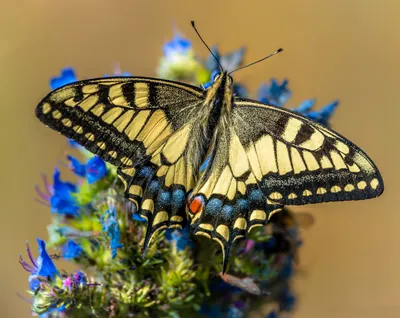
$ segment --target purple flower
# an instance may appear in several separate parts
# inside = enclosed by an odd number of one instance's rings
[[[77,271],[72,275],[65,278],[64,277],[63,284],[63,288],[66,288],[70,290],[80,285],[91,286],[96,286],[99,284],[86,284],[86,278],[84,273],[80,271]]]
[[[71,290],[73,288],[74,284],[74,282],[72,278],[70,277],[68,277],[64,279],[63,282],[63,288]]]
[[[36,289],[40,286],[40,282],[37,277],[44,277],[52,279],[57,275],[58,277],[59,273],[52,260],[48,254],[46,250],[46,246],[44,241],[38,238],[37,241],[38,245],[39,255],[35,261],[32,255],[30,247],[27,242],[27,253],[30,260],[31,264],[29,264],[23,260],[21,255],[19,262],[23,268],[27,271],[31,273],[29,279],[30,286],[32,290]]]
[[[244,253],[248,253],[253,249],[256,244],[256,242],[254,240],[248,239],[245,242],[245,244]]]
[[[86,278],[83,272],[79,271],[78,271],[73,274],[74,283],[75,282],[77,284],[86,284]]]
[[[50,80],[50,85],[51,89],[56,89],[68,84],[72,83],[77,81],[77,80],[74,69],[70,67],[65,68],[61,70],[61,75],[59,76],[52,77]]]

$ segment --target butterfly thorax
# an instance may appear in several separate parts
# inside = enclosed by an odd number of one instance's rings
[[[218,74],[214,77],[213,83],[205,92],[205,98],[204,105],[208,112],[206,128],[207,133],[210,137],[219,131],[217,130],[223,129],[227,124],[227,120],[231,111],[232,107],[233,96],[232,87],[233,81],[231,77],[225,72]]]
[[[232,87],[233,81],[230,75],[225,72],[216,75],[211,86],[205,91],[205,104],[213,108],[221,108],[221,111],[225,111],[229,114],[231,110],[232,104],[233,93],[232,92]]]
[[[204,138],[202,143],[198,145],[198,153],[203,153],[200,161],[203,162],[208,157],[213,158],[217,142],[228,128],[230,124],[230,115],[233,101],[232,86],[232,78],[225,72],[215,76],[213,83],[204,93],[205,95],[203,114],[200,115]],[[197,187],[192,191],[195,192],[201,185],[209,169],[206,169],[206,171],[198,181]]]

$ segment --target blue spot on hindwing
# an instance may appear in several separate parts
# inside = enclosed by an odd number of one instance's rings
[[[253,189],[252,191],[251,189],[250,195],[249,197],[251,201],[260,201],[264,202],[264,196],[261,190],[259,189]]]
[[[144,167],[140,169],[138,173],[138,176],[143,177],[148,177],[154,173],[153,171],[154,170],[149,167]]]
[[[148,187],[148,190],[153,193],[157,192],[157,190],[158,192],[161,186],[159,181],[154,180],[152,181],[151,181]]]
[[[172,198],[172,208],[174,209],[178,209],[182,207],[184,205],[185,201],[185,193],[183,190],[177,189],[173,191]]]
[[[221,209],[223,204],[222,200],[215,198],[209,200],[206,206],[206,212],[210,214],[215,214],[219,212],[220,212]]]
[[[249,206],[248,201],[247,199],[238,199],[236,203],[236,208],[238,211],[239,212],[244,213],[249,210]]]
[[[222,215],[225,220],[227,220],[232,219],[234,211],[234,208],[230,205],[224,205],[222,209]]]
[[[169,205],[171,201],[171,193],[167,191],[162,191],[159,196],[159,200],[160,204],[165,205]]]

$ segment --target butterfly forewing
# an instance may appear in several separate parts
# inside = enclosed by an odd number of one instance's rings
[[[36,112],[38,118],[47,125],[75,141],[104,160],[119,167],[118,173],[124,185],[127,197],[135,203],[142,216],[148,219],[147,244],[156,230],[168,227],[182,227],[186,220],[185,210],[186,194],[194,187],[198,161],[202,151],[201,142],[195,143],[196,148],[188,143],[192,140],[201,140],[199,123],[196,116],[200,111],[202,104],[202,89],[174,82],[143,78],[128,78],[124,77],[90,80],[74,83],[53,91],[38,105]]]
[[[238,99],[233,114],[233,123],[237,135],[244,150],[248,164],[264,194],[271,200],[286,205],[298,205],[331,201],[356,200],[372,198],[380,195],[383,191],[383,182],[379,172],[373,162],[362,150],[346,139],[330,129],[287,110],[244,99]]]

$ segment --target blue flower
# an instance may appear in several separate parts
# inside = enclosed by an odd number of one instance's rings
[[[117,253],[117,249],[123,247],[123,244],[120,243],[120,231],[119,224],[117,218],[117,213],[116,209],[115,204],[112,200],[109,200],[108,205],[109,209],[105,211],[101,218],[101,222],[103,226],[102,231],[107,232],[110,238],[110,246],[112,253],[112,258],[115,258]]]
[[[53,278],[57,275],[59,275],[59,273],[54,264],[52,260],[48,254],[46,250],[46,245],[44,241],[38,238],[37,241],[38,244],[39,256],[36,260],[37,270],[36,274],[40,276]]]
[[[53,177],[53,192],[50,201],[51,209],[52,213],[62,214],[68,216],[77,216],[78,214],[79,206],[74,196],[77,191],[77,187],[73,184],[68,182],[64,182],[60,180],[60,172],[56,167]]]
[[[117,249],[123,247],[123,245],[119,242],[120,238],[120,230],[118,222],[115,220],[111,220],[108,224],[105,229],[108,233],[110,237],[111,241],[110,243],[110,247],[112,251],[112,258],[115,258],[117,253]]]
[[[86,177],[88,181],[89,185],[107,176],[108,172],[105,162],[97,156],[93,156],[87,161],[86,166]]]
[[[241,66],[243,62],[243,58],[245,53],[245,48],[243,47],[236,50],[228,53],[224,55],[221,55],[216,46],[212,46],[212,51],[221,64],[223,69],[229,73]],[[208,58],[205,62],[205,66],[209,71],[213,71],[219,69],[219,66],[215,58],[210,54]]]
[[[179,33],[176,33],[171,41],[168,42],[164,44],[163,49],[163,53],[165,57],[170,57],[176,55],[188,55],[192,48],[192,46],[191,42],[187,39],[183,38]]]
[[[240,318],[244,317],[244,313],[242,308],[236,307],[238,306],[233,305],[228,308],[228,312],[227,317],[230,318]]]
[[[39,289],[40,287],[40,281],[36,275],[30,275],[28,279],[30,290],[35,291]]]
[[[65,260],[66,259],[71,259],[79,257],[82,253],[83,251],[82,247],[78,245],[75,241],[71,240],[70,240],[63,246],[62,250],[62,254]]]
[[[165,232],[165,236],[168,241],[173,242],[175,243],[178,251],[182,251],[183,250],[187,247],[193,247],[193,243],[190,239],[190,234],[189,227],[185,227],[184,229],[180,230],[176,229],[172,230],[168,230]]]
[[[86,278],[84,273],[80,271],[78,271],[73,274],[74,283],[75,282],[77,284],[84,284],[85,286],[86,282]]]
[[[50,308],[47,310],[48,311],[44,313],[39,315],[40,318],[47,318],[60,317],[64,317],[63,311],[64,312],[66,311],[66,307],[64,306],[60,306],[62,307]]]
[[[132,217],[133,220],[136,221],[142,222],[146,222],[146,219],[141,217],[138,213],[134,213]]]
[[[283,265],[281,272],[280,271],[279,276],[282,280],[286,279],[289,279],[294,273],[293,262],[292,257],[288,256],[287,256]]]
[[[291,96],[291,91],[287,88],[288,81],[284,79],[280,85],[277,80],[273,79],[269,85],[265,84],[261,85],[258,94],[258,100],[267,104],[275,106],[283,106],[288,100]]]
[[[37,277],[44,277],[52,279],[56,276],[59,276],[59,273],[53,262],[51,258],[48,254],[46,250],[46,246],[44,241],[38,238],[37,240],[38,246],[39,256],[35,261],[33,258],[30,247],[27,242],[27,253],[32,264],[29,264],[23,260],[21,255],[19,262],[23,268],[27,271],[31,273],[29,280],[30,287],[32,290],[36,289],[40,286],[40,282]]]
[[[274,78],[269,85],[265,84],[260,87],[258,95],[258,100],[271,105],[280,107],[284,106],[291,96],[291,92],[288,88],[288,81],[284,79],[280,85]],[[312,120],[320,123],[327,126],[329,120],[333,114],[339,102],[335,101],[325,106],[319,110],[315,111],[312,110],[314,105],[316,101],[315,99],[304,100],[297,108],[291,109],[294,111],[299,113],[308,118]]]
[[[73,148],[84,148],[80,145],[75,141],[71,139],[68,139],[68,145]]]
[[[86,163],[87,164],[82,164],[79,160],[69,155],[67,157],[70,162],[70,167],[73,172],[77,175],[81,177],[86,177],[89,184],[92,184],[107,176],[108,172],[105,162],[103,160],[96,156],[91,157]]]
[[[276,311],[275,310],[271,312],[266,315],[265,318],[278,318],[278,315]]]
[[[339,101],[334,101],[316,111],[308,112],[302,114],[309,118],[326,126],[328,125],[328,123],[334,112],[339,103]]]
[[[312,108],[316,101],[315,99],[304,100],[297,108],[292,109],[292,110],[297,112],[303,114],[303,115],[311,111]]]
[[[283,292],[279,300],[279,303],[280,311],[292,311],[294,308],[296,300],[294,295],[287,286]]]
[[[224,312],[222,307],[218,304],[210,304],[204,303],[201,307],[199,312],[200,314],[205,316],[206,317],[222,317],[224,316]]]
[[[209,73],[206,69],[195,56],[192,46],[192,44],[189,40],[184,38],[176,31],[172,40],[165,43],[163,47],[163,53],[157,72],[159,77],[171,80],[177,80],[187,82],[194,84],[200,84],[206,82],[209,76]]]
[[[70,67],[68,67],[61,70],[61,75],[59,76],[52,77],[50,80],[50,85],[51,89],[56,89],[61,87],[67,84],[69,84],[77,81],[77,80],[74,69]]]
[[[246,88],[242,85],[237,83],[234,83],[233,86],[233,92],[235,96],[243,97],[244,98],[248,97],[248,93]],[[210,80],[204,84],[202,86],[203,89],[206,89],[210,87],[213,83],[215,76],[219,74],[219,70],[217,69],[216,69],[211,73],[210,78]]]
[[[234,95],[239,97],[246,98],[248,97],[248,93],[246,88],[243,85],[235,83],[233,85],[233,91]]]
[[[65,226],[58,226],[56,230],[55,231],[57,234],[68,239],[76,239],[84,237],[88,238],[93,237],[93,232],[91,231],[82,231],[71,227]]]
[[[69,166],[72,171],[78,176],[83,177],[85,177],[86,173],[86,168],[85,164],[82,164],[79,160],[74,157],[70,155],[68,155],[67,158],[69,161]]]

